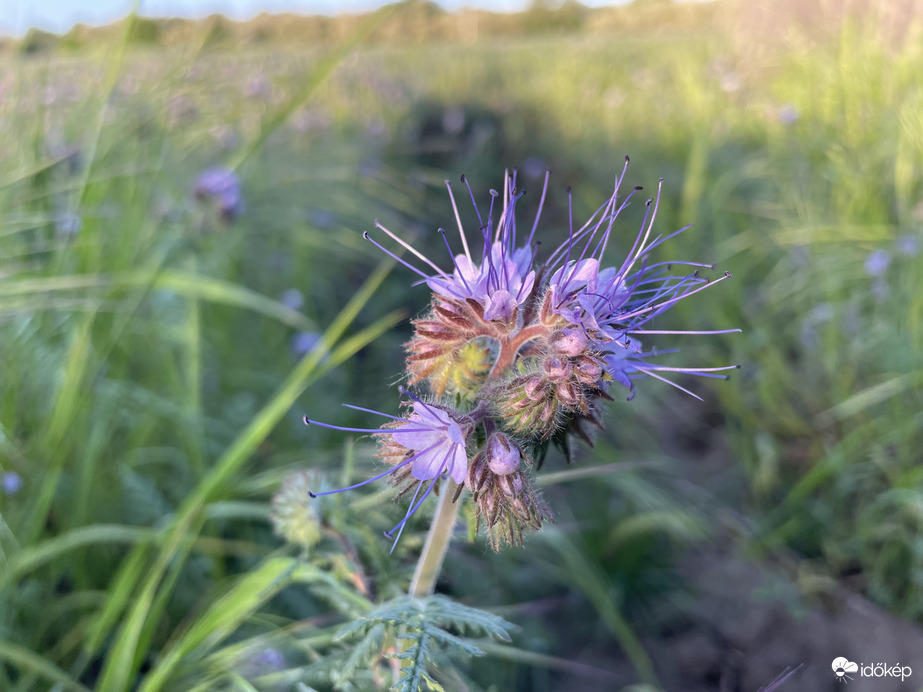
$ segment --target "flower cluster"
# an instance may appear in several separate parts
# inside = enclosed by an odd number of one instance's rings
[[[697,398],[695,394],[669,379],[669,372],[715,378],[734,366],[711,368],[673,367],[658,363],[658,356],[670,352],[642,346],[649,336],[677,334],[717,334],[740,330],[684,331],[652,329],[649,324],[673,305],[731,276],[727,273],[713,281],[699,274],[711,265],[691,262],[650,262],[650,252],[689,227],[661,237],[653,232],[661,191],[646,202],[644,216],[629,251],[620,264],[606,265],[606,253],[616,220],[642,188],[620,193],[629,162],[627,158],[611,195],[581,227],[574,229],[572,212],[566,240],[542,258],[535,238],[550,179],[546,173],[538,210],[528,235],[518,233],[515,211],[523,193],[516,188],[516,173],[506,175],[502,194],[492,190],[488,209],[479,208],[466,180],[462,177],[478,219],[479,243],[475,244],[465,231],[451,185],[446,181],[457,226],[460,252],[455,252],[445,230],[439,229],[452,263],[444,268],[376,221],[376,238],[365,232],[364,237],[416,274],[433,293],[429,310],[413,322],[414,333],[407,345],[406,385],[429,390],[425,397],[401,386],[406,414],[390,421],[378,429],[343,428],[306,419],[308,423],[374,435],[379,440],[379,458],[388,466],[382,473],[344,491],[389,475],[401,494],[414,492],[403,520],[387,534],[396,541],[408,520],[443,480],[457,484],[455,500],[468,488],[479,523],[486,526],[495,550],[501,542],[522,543],[523,528],[538,528],[553,516],[529,480],[534,460],[554,441],[574,433],[592,444],[591,427],[602,427],[601,405],[615,386],[626,387],[631,400],[637,377],[660,379]]]

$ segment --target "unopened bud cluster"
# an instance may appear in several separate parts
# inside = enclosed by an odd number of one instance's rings
[[[612,386],[626,387],[632,399],[636,377],[651,376],[687,391],[664,376],[665,371],[709,377],[726,368],[681,368],[658,364],[660,352],[642,348],[644,334],[703,334],[735,331],[691,332],[651,330],[648,323],[678,301],[730,276],[711,281],[698,274],[707,265],[689,262],[654,263],[649,254],[664,238],[652,233],[660,193],[646,204],[644,216],[627,256],[611,267],[603,265],[615,220],[641,188],[620,195],[628,159],[611,196],[578,231],[571,224],[566,240],[546,256],[539,257],[534,237],[539,220],[537,215],[527,238],[517,243],[516,206],[522,195],[516,188],[516,175],[505,177],[503,194],[493,193],[487,210],[475,205],[481,242],[476,246],[465,233],[452,191],[447,183],[458,228],[457,249],[440,228],[453,265],[447,271],[377,222],[378,233],[416,258],[411,264],[367,234],[366,238],[423,278],[433,294],[428,312],[413,322],[414,334],[406,345],[407,359],[404,410],[379,429],[357,430],[377,436],[384,472],[358,485],[386,476],[411,500],[404,519],[387,534],[402,530],[407,521],[446,476],[458,485],[454,497],[458,502],[466,488],[474,502],[478,526],[485,525],[494,550],[504,543],[521,543],[525,529],[538,529],[553,516],[534,487],[534,459],[553,441],[574,433],[592,443],[586,423],[602,428],[601,401],[610,399]],[[547,174],[538,210],[543,207],[548,184]]]

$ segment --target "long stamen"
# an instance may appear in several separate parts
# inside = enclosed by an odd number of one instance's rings
[[[539,223],[545,200],[549,182],[550,174],[550,170],[546,168],[544,182],[540,200],[534,223],[525,246],[531,246],[533,240]]]
[[[447,188],[456,220],[460,235],[464,252],[470,261],[472,261],[470,252],[460,215],[449,180],[444,180],[445,184]]]
[[[473,292],[467,283],[463,273],[458,265],[454,254],[447,239],[445,230],[441,228],[437,230],[442,236],[456,271],[456,272],[461,279],[463,284],[470,295],[473,295]]]
[[[389,256],[423,278],[424,282],[432,281],[435,278],[426,274],[383,246],[372,238],[367,232],[363,232],[363,237]],[[437,277],[436,280],[442,278],[444,282],[443,287],[457,297],[462,299],[466,298],[463,294],[453,289],[451,279],[440,270],[441,277]]]
[[[395,234],[383,226],[376,220],[374,225],[402,246],[424,262],[445,278],[449,278],[447,274],[439,267],[425,256]]]
[[[511,210],[508,231],[506,235],[508,250],[510,253],[515,246],[516,234],[516,220],[514,211]],[[514,210],[516,202],[525,192],[516,193],[516,182],[518,170],[514,167],[509,192],[511,200],[511,206]]]
[[[641,188],[635,188],[628,195],[613,215],[608,228],[600,240],[600,242],[594,250],[592,256],[596,257],[601,261],[606,249],[611,233],[612,226],[623,210],[629,205],[632,198]],[[619,184],[622,183],[620,179]]]
[[[419,508],[423,504],[434,487],[439,475],[432,479],[428,488],[418,502],[414,506],[413,501],[419,492],[419,489],[422,488],[423,482],[420,483],[414,497],[411,501],[411,506],[408,511],[403,520],[389,531],[384,533],[389,539],[393,531],[399,529],[398,535],[394,540],[392,547],[388,554],[393,553],[394,548],[399,540],[407,521]],[[439,471],[441,476],[442,470]]]
[[[317,421],[304,417],[303,420],[306,425],[314,425],[325,428],[348,432],[353,432],[371,434],[389,434],[399,430],[403,432],[427,432],[432,430],[432,428],[398,429],[391,430],[373,429],[364,429],[338,426]]]
[[[388,539],[392,538],[392,532],[400,527],[400,530],[397,537],[393,541],[389,554],[392,554],[402,533],[404,524],[406,526],[406,522],[416,509],[414,504],[419,493],[424,484],[422,481],[416,485],[417,487],[411,500],[404,518],[399,524],[388,531],[385,531],[384,534]]]
[[[658,190],[655,199],[648,201],[642,228],[643,229],[646,221],[647,227],[639,246],[637,241],[619,271],[619,273],[627,273],[635,263],[640,256],[645,252],[645,247],[653,226],[658,211],[662,188],[663,180],[661,177],[658,186]],[[653,208],[650,207],[653,202]]]
[[[465,185],[469,193],[470,198],[478,219],[479,228],[483,228],[484,224],[472,191],[469,183],[465,175],[461,175],[461,180]]]
[[[509,203],[511,191],[509,170],[505,168],[504,177],[504,184],[502,198],[503,206],[499,223],[498,224],[496,241],[501,239],[501,234],[508,216]]]
[[[566,268],[569,264],[574,241],[573,220],[572,195],[572,189],[569,185],[567,189],[568,200],[569,222],[569,231],[566,257],[563,266]],[[562,272],[563,277],[564,272]]]
[[[344,492],[358,488],[382,478],[413,462],[415,459],[439,446],[438,442],[424,450],[418,452],[409,458],[390,468],[382,473],[351,486],[334,490],[315,493],[309,491],[308,495],[312,498]]]
[[[314,493],[315,492],[308,492],[309,497],[313,498],[340,493],[356,489],[380,479],[392,473],[406,465],[411,463],[412,459],[408,459],[398,464],[382,473],[353,485],[339,489]]]
[[[637,371],[662,381],[686,393],[700,401],[705,401],[700,397],[687,389],[668,379],[660,376],[648,369],[638,366],[633,363],[633,366]]]
[[[713,372],[740,369],[740,365],[735,365],[707,368],[686,368],[657,365],[647,365],[648,369],[656,370],[688,373],[703,376],[715,376],[708,374]],[[728,379],[728,376],[716,376],[724,379]]]
[[[349,404],[342,404],[342,406],[355,410],[374,414],[400,421],[407,423],[413,423],[413,421],[406,418],[395,416],[370,409]]]
[[[711,335],[733,333],[739,333],[743,330],[739,328],[733,329],[700,331],[678,330],[658,330],[636,329],[629,330],[625,333],[632,334],[665,335]]]
[[[703,286],[687,292],[681,295],[658,304],[644,308],[635,312],[622,315],[622,319],[629,319],[634,316],[639,315],[652,310],[657,309],[671,305],[684,298],[699,292],[728,278],[732,278],[732,276],[728,271],[721,277],[713,281],[710,281]]]

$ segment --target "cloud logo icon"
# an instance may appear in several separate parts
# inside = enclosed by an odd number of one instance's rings
[[[847,659],[843,657],[837,657],[832,662],[832,668],[839,682],[846,682],[853,679],[848,673],[854,673],[858,672],[858,666],[855,662],[851,662]]]

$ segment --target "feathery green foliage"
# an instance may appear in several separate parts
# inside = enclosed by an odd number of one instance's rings
[[[488,612],[463,605],[443,596],[437,595],[425,598],[400,597],[375,608],[362,618],[346,625],[337,634],[337,640],[346,641],[361,636],[358,649],[367,651],[387,633],[403,645],[402,650],[388,655],[402,662],[399,679],[391,689],[401,692],[419,692],[425,690],[444,690],[434,677],[432,670],[448,664],[447,655],[483,656],[484,652],[470,639],[470,635],[483,636],[509,641],[513,625],[502,618]]]

